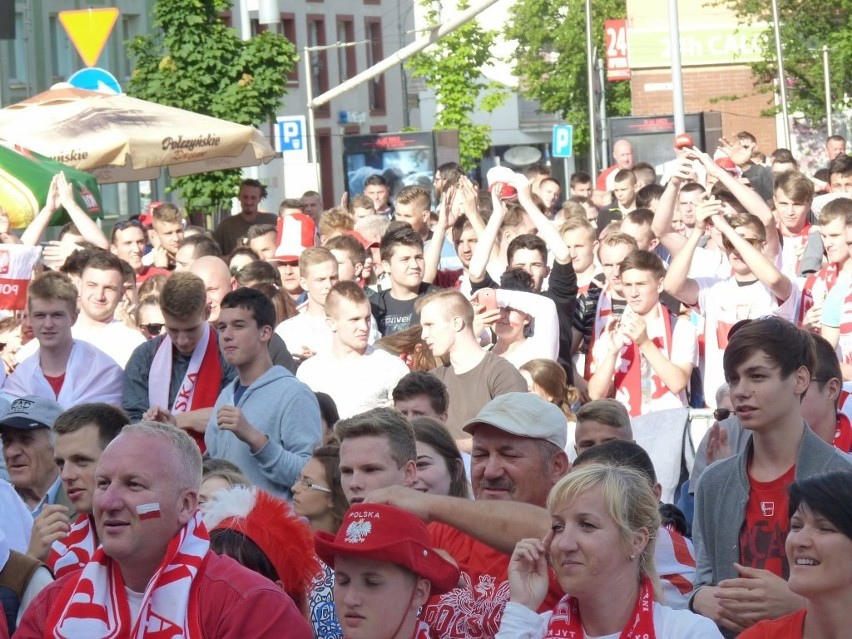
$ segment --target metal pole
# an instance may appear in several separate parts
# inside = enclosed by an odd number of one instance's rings
[[[315,108],[383,73],[397,64],[401,63],[427,47],[442,37],[454,31],[468,22],[491,5],[495,4],[498,0],[484,0],[461,13],[451,20],[432,29],[423,37],[418,38],[413,42],[380,61],[369,68],[346,81],[313,99],[312,103]]]
[[[609,134],[607,124],[607,113],[605,91],[603,88],[606,84],[603,58],[597,57],[597,71],[599,78],[599,84],[601,88],[599,104],[598,105],[598,119],[600,123],[601,138],[601,142],[599,146],[599,151],[601,166],[605,168],[608,164]]]
[[[307,105],[308,109],[307,122],[310,153],[310,158],[315,167],[316,187],[318,192],[321,192],[321,181],[317,151],[313,97],[312,74],[312,65],[311,58],[312,52],[310,47],[304,47],[304,54],[306,81]]]
[[[592,37],[592,23],[591,0],[586,0],[585,4],[586,20],[586,43],[587,65],[588,102],[589,129],[590,149],[590,172],[594,181],[597,174],[597,160],[596,127],[594,100],[594,67]],[[602,95],[606,92],[602,83],[601,88]]]
[[[827,45],[823,45],[824,86],[825,94],[826,117],[827,127],[827,134],[829,138],[833,135],[832,109],[830,80],[829,57],[829,50]]]
[[[675,135],[685,133],[685,116],[682,73],[679,31],[679,22],[677,0],[668,0],[669,20],[669,33],[671,45],[671,67],[673,108]]]
[[[782,110],[783,124],[784,147],[788,149],[791,147],[790,136],[786,86],[781,44],[777,0],[772,0],[773,27],[778,68],[778,77],[780,88],[780,94]]]

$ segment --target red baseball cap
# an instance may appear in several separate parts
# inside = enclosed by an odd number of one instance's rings
[[[432,583],[432,594],[446,593],[456,587],[459,577],[459,568],[441,555],[432,547],[430,535],[424,523],[411,513],[389,505],[364,503],[353,506],[348,510],[336,535],[321,531],[316,533],[314,539],[317,555],[328,565],[333,567],[335,557],[340,556],[371,559],[390,562],[406,568]]]

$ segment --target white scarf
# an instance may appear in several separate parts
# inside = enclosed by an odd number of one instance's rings
[[[173,360],[173,342],[167,333],[157,350],[151,366],[149,378],[149,406],[167,407],[171,380],[171,375]],[[193,396],[197,386],[198,376],[208,345],[212,330],[207,327],[193,352],[186,373],[177,393],[173,405],[168,409],[173,413],[182,413],[191,411]]]

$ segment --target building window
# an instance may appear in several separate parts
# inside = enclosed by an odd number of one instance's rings
[[[309,52],[311,73],[312,91],[314,97],[320,95],[328,90],[329,86],[328,63],[328,50]],[[308,47],[324,47],[327,43],[325,28],[325,18],[321,15],[307,15]],[[316,116],[321,117],[330,117],[330,104],[326,104],[316,109]]]
[[[296,48],[301,57],[302,53],[298,51],[296,20],[294,14],[290,13],[281,13],[281,29],[280,33],[286,37]],[[297,61],[294,65],[293,69],[287,76],[287,83],[293,85],[298,85],[299,81],[299,67],[301,63]]]
[[[342,82],[352,77],[356,74],[356,50],[354,46],[339,47],[337,51],[338,57],[338,62],[339,82]],[[337,41],[341,43],[351,43],[355,41],[354,28],[354,20],[352,16],[337,16]]]
[[[368,68],[384,58],[383,50],[382,29],[381,18],[367,17],[365,21],[365,30],[367,38],[370,42],[367,46],[368,58]],[[385,77],[383,73],[369,81],[369,90],[370,110],[372,115],[384,115],[386,111],[385,82]]]
[[[8,49],[7,68],[6,72],[9,79],[10,84],[29,84],[28,63],[26,31],[24,27],[24,18],[23,13],[15,12],[15,29],[16,39],[9,41]]]

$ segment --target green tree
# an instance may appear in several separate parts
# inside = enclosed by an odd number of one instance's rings
[[[496,31],[483,29],[476,21],[472,20],[441,39],[423,52],[410,59],[407,65],[412,71],[412,76],[423,78],[427,86],[434,91],[438,107],[436,117],[435,130],[457,129],[459,133],[460,159],[464,170],[474,169],[489,147],[491,126],[474,123],[470,115],[477,112],[490,113],[503,104],[508,96],[504,86],[499,83],[485,79],[480,71],[492,58],[492,50],[498,35]],[[427,22],[432,25],[439,24],[441,0],[426,0],[422,5],[427,8]],[[465,0],[457,2],[459,11],[466,10],[470,4]]]
[[[801,111],[812,121],[823,121],[825,117],[825,98],[822,49],[825,44],[829,47],[832,102],[835,109],[845,106],[846,96],[852,93],[852,0],[809,0],[806,4],[799,0],[778,0],[779,21],[787,89],[789,112]],[[765,20],[769,25],[762,41],[763,60],[751,65],[765,92],[773,89],[772,81],[777,77],[777,60],[772,23],[771,3],[762,0],[729,0],[724,3],[733,9],[741,23],[752,23]]]
[[[247,41],[241,40],[235,30],[225,25],[220,15],[231,9],[232,0],[156,0],[153,16],[154,33],[133,39],[127,46],[136,63],[128,88],[129,94],[139,98],[247,125],[258,125],[272,117],[285,93],[286,77],[298,59],[295,47],[284,37],[268,30]],[[241,172],[236,169],[176,178],[173,185],[192,209],[201,206],[223,207],[236,192]]]
[[[587,152],[589,148],[585,0],[519,0],[511,9],[505,32],[506,37],[518,43],[512,55],[522,94],[539,102],[544,112],[559,114],[564,120],[574,126],[574,146],[580,153]],[[592,5],[592,23],[593,44],[599,56],[604,56],[604,20],[624,18],[626,14],[625,0],[595,0]],[[604,87],[608,116],[629,115],[631,110],[630,83],[626,81],[606,82]]]

